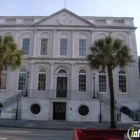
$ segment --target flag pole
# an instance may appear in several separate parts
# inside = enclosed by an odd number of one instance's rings
[[[65,0],[64,7],[65,9],[66,7],[66,0]]]

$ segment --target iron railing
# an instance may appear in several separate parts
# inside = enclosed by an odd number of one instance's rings
[[[1,101],[1,104],[4,106],[0,108],[1,111],[5,109],[17,101],[17,98],[20,98],[22,96],[22,92],[19,92],[19,93],[11,97],[6,99],[3,101]]]
[[[129,109],[129,111],[122,112],[125,114],[129,116],[132,120],[137,121],[138,121],[140,117],[140,113],[134,110]],[[106,105],[109,110],[110,110],[110,99],[106,97],[98,92],[97,92],[96,96],[98,100],[99,99],[104,105]],[[121,108],[125,105],[123,105],[119,103],[115,100],[115,105],[114,103],[115,107],[116,119],[117,121],[121,121],[121,111],[122,113]]]
[[[54,99],[58,98],[65,99],[85,99],[83,100],[93,99],[94,95],[96,100],[97,99],[101,101],[110,111],[110,99],[106,97],[102,94],[101,94],[97,91],[96,90],[93,94],[93,91],[87,91],[83,92],[76,90],[71,90],[63,91],[62,89],[62,93],[60,97],[57,90],[50,90],[40,91],[36,89],[31,89],[33,90],[28,89],[27,92],[28,97],[31,98],[39,98]],[[25,96],[25,92],[27,91],[20,91],[19,93],[9,98],[2,102],[1,102],[3,106],[4,107],[0,108],[1,111],[17,101],[17,96]],[[119,103],[115,100],[115,111],[117,120],[120,121],[121,117],[121,109],[123,106],[123,105]],[[139,112],[134,111],[129,109],[129,113],[124,113],[134,120],[139,120],[140,117]],[[63,95],[64,93],[64,97]]]

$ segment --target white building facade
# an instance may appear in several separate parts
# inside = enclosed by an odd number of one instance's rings
[[[18,102],[18,119],[39,120],[55,120],[78,121],[86,121],[98,122],[100,114],[102,114],[102,121],[109,121],[110,117],[109,113],[110,111],[109,107],[105,104],[101,103],[101,109],[100,106],[99,95],[100,95],[109,99],[109,95],[108,76],[106,71],[91,69],[87,60],[87,56],[90,52],[90,48],[93,44],[95,40],[111,35],[112,37],[121,39],[123,43],[129,46],[135,62],[131,65],[129,65],[122,69],[118,67],[114,69],[113,74],[114,78],[115,100],[124,107],[127,107],[132,110],[135,110],[139,108],[139,104],[137,100],[139,96],[139,79],[137,55],[137,50],[135,33],[136,27],[134,27],[133,18],[113,17],[105,17],[79,16],[65,9],[63,9],[47,17],[36,16],[32,17],[27,16],[23,17],[0,17],[0,35],[4,36],[8,34],[12,36],[20,49],[22,49],[24,53],[24,60],[22,68],[11,71],[8,68],[3,70],[3,76],[0,95],[1,101],[2,103],[11,97],[20,93],[22,95]],[[15,115],[15,111],[17,108],[17,104],[15,103],[2,110],[1,118],[14,118],[17,113]],[[30,74],[27,76],[27,71]],[[95,94],[95,98],[93,98]]]

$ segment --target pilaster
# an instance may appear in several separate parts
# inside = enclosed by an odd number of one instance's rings
[[[75,36],[74,38],[75,32],[75,30],[72,30],[72,48],[71,53],[72,51],[71,57],[74,58],[74,43],[75,45],[74,40]]]
[[[90,34],[91,38],[91,43],[90,41],[91,47],[93,45],[94,41],[94,31],[92,29],[90,32],[91,36]]]
[[[37,52],[36,53],[37,48],[36,50],[37,42],[37,32],[38,32],[35,28],[34,33],[34,37],[33,50],[33,55],[32,53],[33,57],[35,57]]]
[[[74,78],[74,67],[75,63],[73,62],[69,64],[71,64],[71,70],[70,75],[71,73],[70,78],[70,90],[72,90],[70,91],[74,90],[74,80],[73,82]],[[71,92],[71,93],[72,93],[73,92]]]
[[[19,30],[16,30],[16,36],[15,40],[18,45],[20,45],[19,42]]]
[[[54,47],[55,49],[55,44],[56,40],[55,42],[56,36],[56,30],[53,30],[53,36],[52,45],[53,43],[52,48],[52,58],[56,57],[55,56],[55,52],[53,51],[55,51]]]
[[[52,91],[54,88],[54,84],[53,86],[54,80],[54,74],[53,76],[54,70],[54,62],[50,62],[51,68],[50,81],[50,90]]]
[[[33,90],[34,78],[34,62],[30,61],[30,77],[29,88],[30,96],[32,97]]]

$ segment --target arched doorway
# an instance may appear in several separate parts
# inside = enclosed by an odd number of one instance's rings
[[[63,75],[66,75],[67,73],[68,72],[64,69],[60,69],[58,72],[57,83],[57,88],[56,97],[67,97],[67,77]]]

